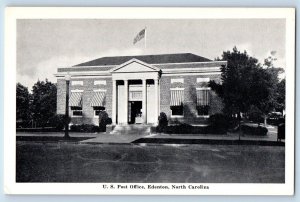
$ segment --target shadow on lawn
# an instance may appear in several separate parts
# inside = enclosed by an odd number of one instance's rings
[[[70,142],[77,142],[93,138],[94,137],[71,137],[67,139],[63,138],[65,137],[60,137],[54,136],[56,137],[46,136],[17,136],[16,139],[18,141],[25,141],[42,142],[57,142],[61,141]]]
[[[141,138],[132,142],[132,143],[137,144],[145,143],[154,144],[202,144],[221,145],[249,145],[268,146],[285,146],[284,142],[269,141],[245,140],[225,140],[205,139],[186,139],[166,138]]]

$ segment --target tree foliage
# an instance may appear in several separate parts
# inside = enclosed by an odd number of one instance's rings
[[[45,81],[37,81],[34,85],[32,89],[32,98],[31,111],[33,115],[33,119],[37,124],[38,127],[44,127],[48,124],[52,117],[54,117],[56,113],[56,108],[57,102],[56,98],[57,90],[56,85],[50,82],[46,79]]]
[[[18,121],[27,122],[29,121],[30,117],[30,108],[29,110],[30,95],[27,87],[26,87],[19,83],[17,83],[16,86],[16,118]]]
[[[238,115],[241,113],[246,113],[250,110],[250,106],[254,107],[259,110],[265,115],[278,106],[278,102],[282,99],[282,95],[283,83],[279,91],[278,87],[279,83],[278,74],[282,69],[272,67],[272,61],[266,60],[265,64],[266,68],[259,64],[257,59],[248,55],[246,51],[240,52],[235,46],[232,51],[223,52],[222,57],[216,60],[223,60],[227,61],[227,65],[221,68],[222,73],[221,76],[222,83],[217,83],[213,81],[210,82],[210,87],[222,98],[224,105],[224,112],[229,115]]]
[[[277,84],[276,95],[276,104],[275,108],[277,112],[278,111],[282,112],[285,108],[285,101],[286,85],[286,81],[287,80],[283,79]]]

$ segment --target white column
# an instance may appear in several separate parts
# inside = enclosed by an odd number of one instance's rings
[[[155,96],[154,94],[155,98],[155,106],[154,104],[155,108],[154,106],[155,114],[155,125],[159,124],[158,123],[159,109],[159,103],[160,105],[159,100],[159,88],[158,90],[159,86],[158,83],[158,79],[154,79],[154,80]]]
[[[116,80],[113,80],[112,83],[112,124],[115,125],[116,125],[116,121],[117,107],[117,89]]]
[[[143,79],[142,82],[142,92],[143,96],[142,105],[142,111],[143,123],[147,123],[147,90],[146,79]]]
[[[124,97],[125,107],[124,114],[125,112],[124,117],[125,115],[124,119],[125,123],[123,124],[127,125],[128,123],[128,90],[129,92],[128,87],[128,80],[124,80]]]

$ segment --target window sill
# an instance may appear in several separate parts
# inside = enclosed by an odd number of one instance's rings
[[[174,118],[184,118],[184,115],[172,115],[169,117]]]
[[[197,118],[209,118],[211,116],[207,115],[197,115]]]
[[[80,115],[82,116],[77,115],[73,115],[70,117],[80,118],[84,116]]]

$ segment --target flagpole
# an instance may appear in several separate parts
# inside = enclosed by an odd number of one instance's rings
[[[146,46],[147,34],[146,33],[147,33],[146,29],[148,28],[146,26],[145,28],[145,36],[144,49],[145,49],[144,52],[146,52]]]

